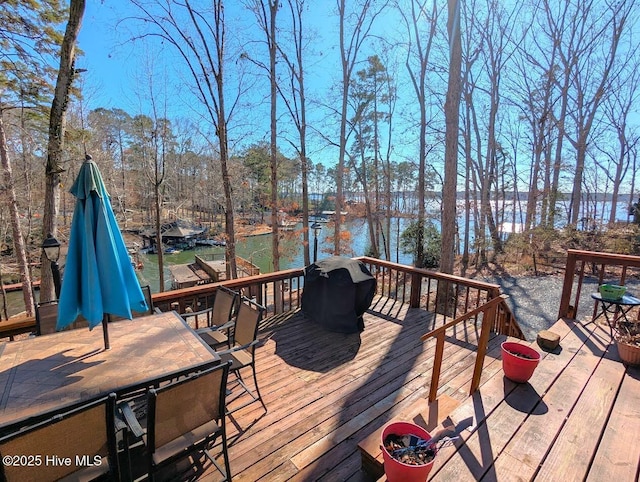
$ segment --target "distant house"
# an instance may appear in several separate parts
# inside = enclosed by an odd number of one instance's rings
[[[192,223],[182,220],[177,220],[173,222],[164,224],[161,227],[162,244],[166,246],[170,246],[179,249],[193,249],[196,245],[197,240],[205,238],[209,228],[196,225]],[[156,240],[156,230],[146,230],[140,234],[145,241],[145,246],[148,252],[156,252],[155,246]]]

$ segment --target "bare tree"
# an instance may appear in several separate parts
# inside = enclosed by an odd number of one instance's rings
[[[278,48],[276,21],[278,9],[280,4],[280,0],[251,0],[250,5],[258,20],[258,24],[265,36],[265,40],[268,50],[269,63],[266,65],[253,59],[254,63],[261,66],[267,73],[270,89],[270,171],[271,193],[272,245],[272,258],[274,271],[278,271],[280,265],[278,207],[278,159],[277,136],[278,132],[277,125],[277,98],[278,94],[276,64]]]
[[[572,120],[573,130],[565,129],[563,133],[577,152],[569,213],[569,222],[575,226],[579,222],[581,190],[585,162],[593,125],[605,96],[610,92],[610,78],[616,75],[615,71],[619,45],[623,35],[627,30],[627,21],[635,6],[633,0],[617,2],[604,6],[592,0],[585,2],[580,1],[568,2],[571,6],[567,17],[556,18],[551,15],[554,7],[550,1],[545,0],[545,6],[552,27],[557,34],[555,38],[561,45],[560,55],[565,76],[570,79],[572,107],[567,113]],[[602,42],[606,39],[610,43],[606,45]]]
[[[153,11],[145,2],[138,0],[131,1],[143,14],[139,19],[145,25],[145,32],[138,37],[157,36],[175,48],[185,64],[192,79],[195,95],[205,108],[208,120],[214,128],[218,143],[221,173],[223,181],[225,201],[226,267],[228,278],[237,278],[234,221],[234,210],[231,184],[228,166],[229,158],[229,141],[228,136],[229,122],[241,93],[239,90],[231,107],[227,107],[227,80],[225,75],[226,57],[226,26],[223,0],[213,0],[211,10],[200,10],[193,7],[192,1],[158,0],[153,3],[158,9]]]
[[[396,7],[402,16],[407,33],[408,44],[405,65],[410,77],[419,110],[418,131],[418,185],[417,189],[418,201],[418,224],[416,245],[415,266],[424,267],[424,230],[426,213],[425,208],[425,196],[426,186],[425,182],[427,150],[427,126],[429,119],[427,113],[428,92],[427,87],[427,74],[438,16],[437,2],[433,1],[431,8],[427,8],[427,1],[411,0],[409,13],[403,4],[396,3]],[[426,33],[421,27],[422,23],[426,24]]]
[[[347,0],[335,0],[339,17],[339,32],[341,79],[340,86],[341,92],[340,115],[339,152],[336,176],[336,192],[334,226],[334,247],[333,254],[338,256],[341,252],[341,215],[344,204],[344,174],[348,134],[349,110],[349,97],[350,85],[356,63],[363,45],[370,33],[376,18],[386,7],[386,1],[378,5],[375,0],[359,0],[355,2],[352,10],[348,9]]]
[[[448,0],[448,17],[447,28],[449,36],[450,54],[449,58],[448,87],[444,109],[445,115],[445,162],[443,190],[442,223],[442,244],[440,260],[440,270],[445,273],[452,273],[454,265],[455,230],[456,214],[458,146],[459,112],[461,89],[461,59],[460,0]],[[443,292],[443,296],[448,296]]]
[[[49,234],[57,235],[57,220],[60,194],[59,183],[59,176],[63,170],[62,166],[63,150],[66,124],[65,115],[67,110],[72,83],[76,72],[74,67],[76,54],[76,44],[85,10],[85,0],[71,0],[67,25],[60,53],[60,63],[53,101],[51,107],[49,127],[49,140],[47,148],[47,159],[45,173],[46,180],[45,193],[45,202],[43,220],[43,239]],[[43,262],[43,268],[47,265],[48,269],[43,269],[40,289],[41,300],[54,299],[54,289],[52,281],[51,264]]]
[[[298,142],[289,142],[297,152],[301,165],[302,200],[303,222],[303,255],[305,267],[311,263],[309,245],[309,208],[308,179],[310,168],[307,156],[307,101],[305,91],[305,68],[303,60],[305,41],[303,15],[306,4],[305,0],[287,0],[292,25],[291,32],[293,51],[291,56],[283,47],[281,42],[276,45],[289,71],[289,96],[285,93],[284,89],[277,83],[278,90],[295,126],[298,136]]]
[[[626,176],[632,160],[630,153],[639,140],[638,135],[630,125],[630,118],[631,110],[636,103],[639,93],[640,72],[637,67],[637,61],[628,60],[625,64],[626,75],[614,78],[610,95],[604,100],[604,114],[615,138],[615,142],[596,143],[596,150],[600,152],[608,162],[612,169],[607,168],[598,162],[599,166],[612,183],[612,193],[608,224],[613,225],[616,220],[616,208],[618,203],[621,183]]]
[[[21,229],[21,225],[16,193],[13,186],[13,180],[12,167],[6,147],[7,143],[5,133],[3,119],[3,110],[0,110],[0,159],[4,174],[4,180],[8,197],[9,211],[11,222],[12,234],[19,268],[21,275],[22,289],[27,315],[31,317],[34,313],[34,302],[32,290],[31,274],[28,268],[28,263],[25,244]]]

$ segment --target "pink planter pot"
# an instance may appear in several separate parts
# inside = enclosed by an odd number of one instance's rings
[[[502,359],[504,375],[511,380],[517,383],[526,383],[531,377],[540,360],[540,353],[529,346],[514,342],[503,342],[501,346],[502,352]]]

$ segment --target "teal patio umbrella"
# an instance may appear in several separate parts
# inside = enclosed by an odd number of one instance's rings
[[[97,165],[92,160],[88,154],[70,191],[77,198],[71,226],[68,250],[60,294],[58,309],[57,330],[62,329],[74,322],[80,314],[87,320],[90,330],[102,323],[103,327],[105,349],[109,348],[108,330],[107,325],[109,315],[115,315],[132,320],[132,310],[142,312],[147,310],[146,302],[133,268],[129,255],[110,203],[110,199]]]

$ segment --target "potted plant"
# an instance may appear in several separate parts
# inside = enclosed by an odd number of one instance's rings
[[[541,356],[538,351],[527,345],[516,342],[504,341],[501,346],[502,356],[502,360],[504,375],[509,379],[517,383],[526,383],[531,377],[540,360]]]
[[[417,425],[410,422],[390,422],[383,430],[381,437],[381,447],[383,455],[385,474],[388,482],[425,482],[433,466],[437,448],[429,432]]]
[[[640,323],[624,322],[618,322],[614,334],[619,356],[623,363],[635,366],[640,364]]]

